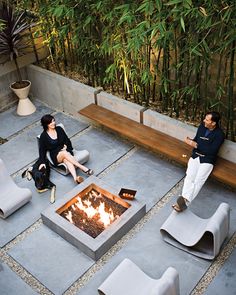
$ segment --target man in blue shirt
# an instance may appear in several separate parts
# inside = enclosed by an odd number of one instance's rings
[[[186,209],[188,204],[195,198],[204,184],[211,172],[216,161],[217,155],[219,150],[221,146],[224,141],[225,136],[222,130],[219,126],[220,118],[220,113],[213,111],[206,114],[204,119],[197,131],[196,135],[193,140],[188,137],[184,140],[187,144],[193,147],[192,155],[189,160],[183,187],[182,191],[182,195],[177,199],[177,203],[172,206],[178,213]]]

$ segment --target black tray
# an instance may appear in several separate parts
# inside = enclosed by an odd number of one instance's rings
[[[135,190],[134,190],[123,188],[122,187],[119,193],[119,195],[121,198],[128,199],[134,199],[135,196],[137,191]],[[129,194],[133,197],[127,197],[123,195],[125,193]]]

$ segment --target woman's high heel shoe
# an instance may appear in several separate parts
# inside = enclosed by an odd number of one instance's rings
[[[89,176],[93,175],[94,173],[95,172],[91,169],[89,169],[83,173],[87,174]]]
[[[78,184],[79,184],[84,181],[84,178],[81,176],[77,176],[76,181]]]

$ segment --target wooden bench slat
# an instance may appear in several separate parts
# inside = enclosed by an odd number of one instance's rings
[[[191,154],[191,148],[185,143],[177,139],[149,127],[136,122],[126,117],[94,104],[90,104],[90,105],[79,111],[79,113],[114,131],[120,135],[125,137],[153,151],[163,155],[183,165],[186,165]],[[217,163],[211,175],[218,180],[226,184],[236,188],[236,164],[221,158],[218,158]]]

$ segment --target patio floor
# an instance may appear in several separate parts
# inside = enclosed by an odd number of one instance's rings
[[[52,109],[37,101],[37,111],[32,115],[25,117],[18,117],[15,112],[15,107],[0,114],[0,137],[9,140],[0,146],[0,157],[4,162],[13,178],[19,186],[28,188],[34,193],[31,201],[6,219],[0,219],[0,293],[8,295],[45,294],[75,294],[92,295],[98,294],[97,288],[118,264],[125,258],[130,258],[144,271],[153,278],[159,278],[168,266],[174,266],[179,273],[180,279],[180,295],[195,294],[225,294],[232,295],[236,294],[235,250],[236,246],[236,200],[235,193],[216,182],[209,180],[191,206],[191,210],[203,218],[210,217],[220,203],[227,202],[230,206],[230,234],[217,258],[213,261],[204,260],[173,247],[163,241],[159,229],[171,212],[171,206],[181,191],[185,169],[174,164],[122,138],[93,126],[81,117],[75,118],[69,115]],[[90,153],[90,160],[86,165],[95,171],[94,177],[99,178],[109,186],[118,194],[121,187],[125,187],[137,190],[136,199],[146,204],[147,212],[146,216],[102,257],[98,261],[94,261],[43,224],[39,214],[50,206],[49,198],[50,192],[39,194],[35,191],[34,183],[21,178],[22,171],[36,160],[38,155],[36,136],[41,133],[40,118],[44,113],[52,113],[55,117],[57,122],[63,123],[67,133],[71,138],[74,148],[81,150],[86,148]],[[60,199],[75,186],[71,175],[63,176],[52,170],[51,179],[57,186],[56,198]]]

